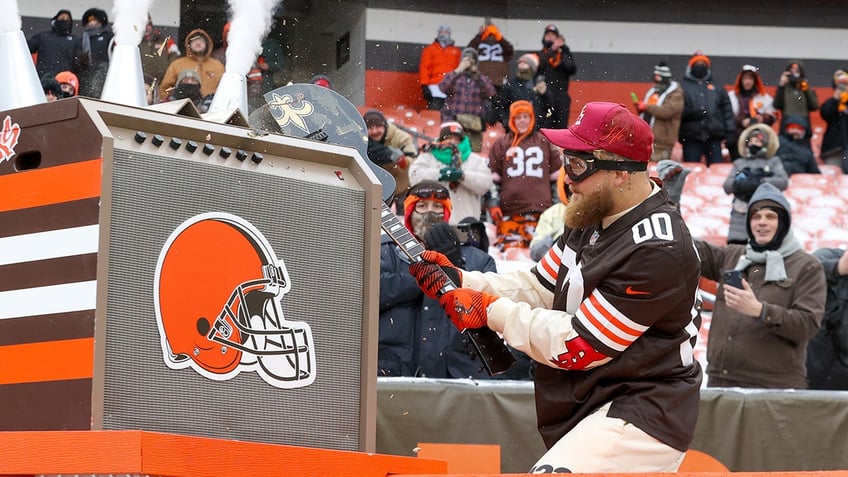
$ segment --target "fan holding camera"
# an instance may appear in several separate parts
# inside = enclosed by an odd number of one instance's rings
[[[810,112],[819,110],[819,101],[815,92],[811,87],[804,71],[803,63],[799,60],[792,60],[781,74],[773,104],[774,109],[781,111],[784,116],[794,114],[804,117],[810,125]]]
[[[733,161],[733,166],[723,185],[725,193],[734,195],[727,241],[728,244],[744,244],[748,241],[745,219],[748,208],[748,203],[753,193],[763,183],[770,183],[780,190],[785,190],[789,184],[788,176],[779,157],[774,154],[779,144],[777,135],[770,126],[763,124],[755,124],[745,129],[740,135],[737,145],[739,153],[741,157]]]

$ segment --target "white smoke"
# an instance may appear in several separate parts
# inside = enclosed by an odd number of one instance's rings
[[[241,75],[246,75],[261,52],[261,43],[270,30],[276,8],[282,0],[229,0],[231,14],[230,27],[227,39],[228,45],[226,55],[226,71]]]
[[[22,26],[21,20],[18,7],[17,0],[0,0],[0,12],[4,12],[0,16],[0,33],[4,33],[15,32],[21,30]]]
[[[149,8],[154,0],[115,0],[113,5],[112,14],[113,21],[112,28],[115,35],[115,43],[118,45],[130,45],[135,46],[140,45],[148,19]]]

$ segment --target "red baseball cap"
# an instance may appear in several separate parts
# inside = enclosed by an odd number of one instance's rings
[[[607,102],[592,102],[585,104],[575,122],[568,129],[540,129],[541,133],[554,144],[566,150],[583,151],[605,150],[639,162],[649,162],[652,152],[653,135],[650,126],[643,120],[633,114],[622,104]]]

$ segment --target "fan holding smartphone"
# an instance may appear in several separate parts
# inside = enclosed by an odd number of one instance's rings
[[[723,283],[738,289],[744,289],[742,282],[742,276],[741,271],[737,270],[728,270],[723,275]]]
[[[696,240],[703,277],[721,281],[721,291],[716,302],[710,327],[707,348],[709,387],[807,388],[806,363],[806,348],[809,341],[817,332],[823,316],[826,287],[824,273],[816,258],[804,251],[791,229],[790,205],[778,188],[765,182],[752,195],[746,217],[747,243],[719,246]]]

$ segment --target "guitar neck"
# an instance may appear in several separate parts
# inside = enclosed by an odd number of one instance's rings
[[[381,227],[384,231],[400,249],[407,256],[414,262],[419,260],[420,256],[426,249],[405,226],[394,212],[383,202],[381,216]]]

